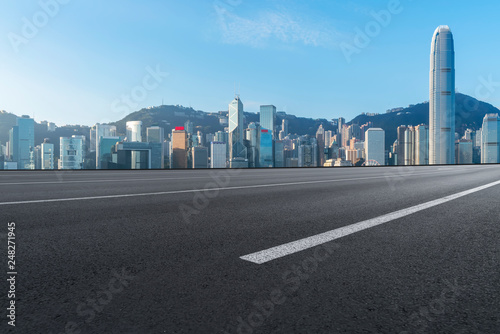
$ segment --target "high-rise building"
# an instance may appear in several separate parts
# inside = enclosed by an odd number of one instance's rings
[[[314,141],[313,143],[303,143],[299,144],[298,149],[298,163],[297,167],[316,167],[318,166],[317,159],[317,145]]]
[[[325,146],[326,148],[330,147],[332,139],[332,131],[330,130],[326,131],[325,132],[325,136],[324,140]]]
[[[40,145],[41,157],[41,169],[44,170],[53,170],[54,168],[54,144],[50,143],[48,139],[45,139],[43,143]]]
[[[162,162],[160,168],[163,169],[164,167],[164,158],[165,160],[164,149],[165,142],[164,133],[164,129],[163,127],[155,126],[151,126],[153,127],[148,127],[146,130],[147,142],[152,143],[159,143],[162,145],[161,156],[162,154],[161,160]]]
[[[284,133],[284,136],[288,135],[289,131],[288,126],[289,121],[285,118],[283,118],[282,122],[281,131],[285,132]]]
[[[285,158],[284,153],[285,155],[284,148],[284,142],[280,140],[274,142],[274,167],[285,167]]]
[[[404,138],[404,165],[408,166],[411,165],[415,165],[415,131],[413,126],[409,126],[405,131]]]
[[[186,132],[183,127],[176,127],[172,132],[172,149],[171,168],[182,168],[187,169],[187,148],[188,150],[187,141],[187,136]]]
[[[243,134],[244,127],[243,120],[243,104],[241,101],[239,96],[236,96],[234,100],[229,104],[229,153],[230,167],[233,167],[232,161],[238,160],[237,166],[240,167],[244,165],[244,161],[240,160],[247,160],[247,151],[245,146],[243,142],[244,137]]]
[[[47,125],[47,131],[50,132],[55,132],[56,128],[56,124],[52,122],[48,122]]]
[[[415,165],[428,165],[429,163],[429,134],[429,129],[427,125],[421,125],[415,126]]]
[[[347,139],[346,146],[349,146],[349,141],[355,138],[361,140],[361,129],[359,125],[357,124],[351,124],[348,128]]]
[[[337,123],[338,127],[338,131],[337,134],[342,135],[342,133],[345,123],[345,118],[341,117],[339,117]]]
[[[127,141],[130,142],[142,142],[142,121],[128,121],[130,122],[126,122],[126,129]]]
[[[365,133],[365,139],[364,144],[366,161],[368,165],[370,161],[374,161],[380,165],[385,165],[385,131],[380,128],[369,128]]]
[[[259,143],[258,147],[259,157],[259,167],[265,168],[269,167],[273,167],[274,160],[273,155],[273,145],[272,134],[271,130],[261,128],[259,136]]]
[[[364,124],[360,127],[361,133],[361,137],[359,139],[363,141],[365,140],[365,135],[367,130],[373,127],[373,123],[371,122],[366,122],[368,123]]]
[[[90,146],[90,150],[96,152],[96,169],[101,169],[100,161],[99,157],[102,155],[100,151],[100,146],[101,148],[100,142],[101,138],[106,137],[116,137],[116,126],[109,125],[105,124],[101,124],[97,123],[92,127],[91,131]],[[109,153],[108,151],[104,154]]]
[[[227,144],[224,142],[211,142],[211,158],[210,163],[211,161],[210,167],[213,168],[226,168],[226,148]]]
[[[228,142],[228,133],[223,131],[219,131],[215,133],[214,141],[219,142],[223,142],[227,144]]]
[[[472,140],[462,139],[461,139],[455,144],[456,148],[456,153],[455,153],[457,161],[455,162],[458,164],[472,164],[473,162],[473,144]]]
[[[208,150],[206,147],[196,146],[191,149],[192,151],[192,168],[195,169],[204,169],[208,168]]]
[[[24,115],[16,119],[16,125],[9,132],[9,154],[12,161],[17,162],[17,169],[31,169],[32,165],[32,160],[31,156],[34,150],[34,120],[28,116]]]
[[[228,132],[223,131],[219,131],[215,133],[214,139],[213,141],[217,142],[221,142],[226,143],[226,160],[228,160],[229,156],[229,136]]]
[[[59,169],[83,169],[83,159],[85,140],[85,136],[77,136],[73,135],[72,137],[60,137],[60,150]]]
[[[99,164],[99,169],[110,169],[110,166],[114,167],[116,166],[111,165],[112,162],[117,163],[117,161],[112,161],[112,148],[125,138],[117,136],[110,137],[104,136],[99,137],[99,147],[97,148],[99,153],[98,156],[96,153],[96,160]]]
[[[272,140],[276,139],[276,107],[273,105],[263,105],[261,106],[260,107],[260,125],[262,129],[266,129],[270,131],[272,136]]]
[[[325,142],[325,131],[322,124],[321,124],[318,129],[316,133],[316,138],[318,149],[318,160],[319,166],[323,166],[325,162],[324,154]]]
[[[112,162],[113,168],[120,169],[160,169],[163,162],[162,160],[163,150],[161,143],[145,142],[120,142],[115,145],[115,151],[112,155]],[[132,159],[133,153],[137,158],[137,160]]]
[[[245,131],[245,138],[247,146],[247,155],[249,162],[249,167],[252,168],[259,166],[259,140],[258,142],[259,136],[258,131],[260,131],[260,127],[253,122],[251,122],[248,127]]]
[[[184,123],[184,127],[186,132],[188,136],[194,134],[194,126],[192,121],[188,120]]]
[[[482,130],[481,149],[481,163],[500,163],[500,119],[498,114],[486,114],[483,120]]]
[[[476,136],[474,146],[479,147],[481,147],[482,139],[482,129],[480,129],[476,131]]]
[[[430,69],[430,101],[429,124],[429,164],[454,164],[455,160],[455,57],[453,36],[448,26],[439,26],[434,33],[431,46]]]
[[[126,123],[126,128],[127,142],[142,142],[142,121],[130,121]],[[131,162],[132,169],[141,169],[142,164],[141,163],[141,151],[132,151],[131,154],[132,164]],[[128,162],[127,165],[128,167]]]
[[[402,166],[405,164],[405,134],[407,127],[405,126],[399,126],[397,129],[397,144],[396,148],[397,160],[397,165]]]
[[[158,143],[163,143],[165,138],[164,137],[164,130],[162,127],[156,126],[151,126],[153,127],[148,127],[146,130],[147,140],[145,141],[149,142]]]

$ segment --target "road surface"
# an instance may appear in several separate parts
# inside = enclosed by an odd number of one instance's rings
[[[16,263],[16,330],[7,324],[8,285],[3,279],[2,320],[0,332],[38,333],[463,333],[499,333],[500,327],[500,166],[459,166],[250,170],[0,172],[0,234],[7,264],[7,223],[15,221]]]

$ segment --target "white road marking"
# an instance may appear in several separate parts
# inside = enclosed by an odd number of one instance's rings
[[[317,246],[379,225],[401,218],[426,209],[448,202],[473,193],[498,185],[500,185],[500,181],[496,181],[485,185],[435,200],[411,207],[388,214],[347,226],[339,228],[326,232],[295,241],[240,257],[241,259],[252,262],[257,264],[261,264]]]
[[[385,176],[364,177],[324,180],[293,182],[289,183],[267,184],[240,186],[215,188],[197,189],[182,190],[158,192],[147,193],[127,194],[107,195],[83,197],[51,199],[31,200],[7,202],[0,202],[0,206],[10,205],[31,204],[41,203],[60,202],[86,200],[107,199],[120,198],[163,195],[187,193],[193,193],[207,191],[213,191],[236,190],[258,188],[264,188],[285,186],[302,185],[309,184],[328,183],[348,181],[354,181],[376,179],[401,178],[401,175],[383,175]],[[436,174],[443,172],[430,172],[428,173],[421,173],[410,175],[413,176]]]
[[[213,179],[213,177],[209,175],[205,176],[201,176],[179,177],[167,177],[145,178],[130,178],[118,179],[120,178],[112,179],[103,179],[81,180],[71,180],[49,181],[41,181],[19,182],[6,182],[0,183],[0,186],[17,185],[25,185],[48,184],[58,184],[81,183],[90,183],[113,182],[119,182],[142,181],[152,181],[175,180],[205,179]],[[268,177],[275,177],[275,175],[249,174],[245,174],[245,177],[249,177],[253,176],[261,178]],[[316,176],[321,177],[324,175],[312,174],[302,174],[299,176]],[[237,176],[230,173],[229,171],[226,175],[229,177]],[[286,173],[280,173],[280,176],[287,175]]]

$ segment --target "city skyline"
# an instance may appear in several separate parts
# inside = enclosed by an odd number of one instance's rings
[[[329,3],[301,4],[293,1],[283,4],[278,1],[251,3],[219,1],[214,3],[195,2],[197,6],[169,2],[153,3],[146,9],[137,4],[127,3],[131,11],[123,10],[112,16],[93,13],[90,5],[71,2],[60,6],[55,16],[15,52],[11,42],[12,33],[22,37],[23,17],[30,21],[33,15],[43,10],[37,3],[9,4],[0,23],[0,28],[6,37],[0,42],[5,52],[0,54],[0,63],[5,64],[5,79],[0,85],[0,108],[19,115],[34,115],[37,121],[48,119],[57,123],[90,125],[122,119],[124,106],[121,96],[130,94],[149,74],[147,96],[132,102],[137,107],[128,107],[126,114],[161,102],[184,105],[209,112],[220,110],[226,103],[226,93],[241,85],[241,94],[246,96],[246,111],[257,113],[260,105],[274,104],[277,108],[299,116],[317,118],[345,117],[351,119],[363,112],[383,112],[387,109],[428,100],[427,90],[422,88],[428,80],[423,69],[428,66],[427,37],[442,21],[448,23],[459,36],[457,64],[460,74],[457,78],[457,90],[498,106],[500,102],[499,90],[490,91],[477,87],[497,81],[500,74],[495,57],[497,45],[485,50],[491,35],[478,33],[479,22],[483,31],[491,31],[488,17],[498,11],[499,4],[432,4],[433,11],[428,11],[428,5],[401,1],[392,12],[388,2]],[[377,23],[374,14],[388,13],[392,14],[387,25],[378,24],[379,33],[372,37],[367,45],[346,58],[341,46],[355,46],[356,32]],[[108,28],[109,35],[99,33],[84,20],[92,14],[97,23],[109,19],[117,28]],[[243,36],[255,22],[269,29],[268,35],[256,35],[255,42]],[[196,24],[188,25],[178,18],[188,13],[197,19],[203,13],[210,13]],[[113,12],[115,3],[101,4],[103,13]],[[130,48],[130,43],[149,50],[145,53]],[[412,81],[397,77],[403,70]],[[124,41],[123,33],[128,33],[131,41]],[[80,33],[85,21],[86,37]],[[361,90],[366,99],[356,98]],[[262,75],[267,75],[271,80],[261,81]],[[134,22],[122,30],[124,22]],[[462,19],[464,12],[468,15],[467,23]],[[179,28],[185,38],[180,41]],[[157,21],[161,15],[165,15],[161,23]]]
[[[0,147],[1,169],[45,169],[47,165],[55,167],[55,160],[59,169],[122,169],[207,168],[221,165],[223,148],[213,143],[226,144],[225,166],[229,168],[282,167],[319,167],[393,165],[401,166],[488,163],[500,163],[500,150],[499,113],[488,113],[484,116],[481,129],[474,123],[467,123],[468,128],[455,131],[456,97],[455,49],[454,38],[449,25],[440,25],[435,29],[431,43],[429,82],[429,113],[428,122],[415,125],[399,123],[396,129],[385,128],[368,120],[363,124],[357,122],[347,125],[342,117],[314,125],[318,128],[313,136],[302,133],[288,133],[287,112],[278,112],[276,106],[271,104],[261,105],[258,121],[249,121],[244,114],[244,106],[238,92],[228,106],[227,112],[216,113],[219,128],[225,129],[215,133],[194,124],[189,117],[182,127],[177,125],[165,138],[165,127],[154,124],[144,129],[142,120],[130,119],[125,123],[125,137],[117,137],[117,126],[96,123],[89,132],[60,137],[60,153],[57,158],[54,146],[47,146],[47,139],[40,145],[35,146],[35,121],[27,115],[16,118],[16,124],[10,129],[8,142]],[[394,143],[385,141],[386,131],[397,131],[397,137]],[[55,123],[46,123],[47,131],[56,131]],[[401,114],[401,109],[392,109],[389,113]],[[183,112],[173,112],[175,116],[187,115]],[[159,123],[172,125],[164,119]],[[325,131],[324,125],[328,125],[329,129]],[[145,79],[143,90],[147,88]]]

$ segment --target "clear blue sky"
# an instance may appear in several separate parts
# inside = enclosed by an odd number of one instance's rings
[[[0,108],[16,114],[34,114],[37,121],[47,119],[59,124],[86,124],[118,120],[130,112],[152,105],[179,104],[206,111],[226,110],[233,97],[235,84],[239,87],[245,110],[256,112],[260,104],[275,104],[277,108],[299,116],[333,118],[340,116],[350,119],[363,112],[383,112],[387,109],[428,100],[428,79],[430,44],[433,32],[439,24],[450,25],[455,38],[457,79],[457,90],[475,97],[482,76],[500,82],[499,1],[418,1],[402,0],[388,23],[373,34],[368,45],[364,46],[347,61],[341,46],[352,45],[358,28],[376,27],[371,12],[390,9],[390,1],[298,0],[235,0],[199,1],[148,0],[142,1],[120,0],[67,0],[57,10],[51,7],[53,16],[44,16],[39,1],[2,1],[0,15]],[[130,95],[133,89],[143,85],[143,80],[148,74],[146,67],[157,68],[168,74],[157,88],[154,81],[149,80],[145,96],[136,95],[134,107],[126,107],[120,100],[123,94]],[[500,86],[490,93],[480,90],[482,99],[500,108]],[[24,18],[41,26],[37,32],[23,32]]]

